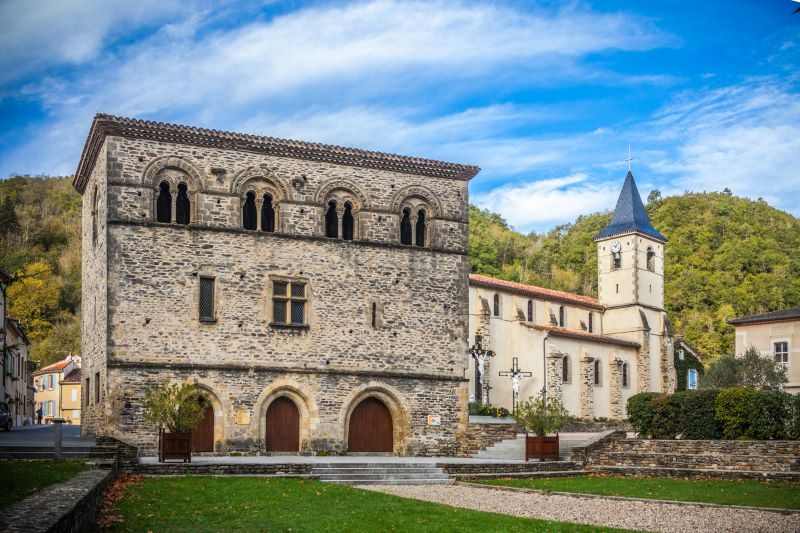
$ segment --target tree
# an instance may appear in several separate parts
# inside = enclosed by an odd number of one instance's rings
[[[776,389],[788,382],[786,366],[777,362],[772,357],[762,357],[757,348],[750,346],[741,357],[726,355],[711,363],[702,380],[702,387],[716,389],[738,387],[751,387],[767,389]]]
[[[10,196],[5,196],[5,197],[0,205],[0,237],[5,238],[10,234],[18,230],[20,226],[13,200]]]
[[[143,404],[145,420],[152,423],[159,429],[164,429],[171,433],[185,432],[193,429],[204,419],[206,407],[210,404],[210,400],[205,392],[194,384],[185,383],[183,384],[163,384],[154,386],[146,390]]]
[[[27,265],[23,270],[16,273],[17,280],[7,289],[7,297],[10,304],[8,311],[9,315],[21,321],[27,332],[30,339],[35,342],[43,339],[49,334],[52,327],[52,322],[57,316],[59,300],[59,290],[56,284],[51,267],[43,261],[38,261]]]
[[[647,201],[648,206],[654,206],[658,204],[662,201],[662,192],[658,189],[654,189],[648,194]]]
[[[567,411],[560,402],[551,398],[547,400],[541,397],[536,399],[531,398],[517,408],[513,416],[525,431],[533,433],[538,436],[545,436],[551,433],[559,431],[566,423],[569,415]]]

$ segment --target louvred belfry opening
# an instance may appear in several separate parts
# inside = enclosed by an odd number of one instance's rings
[[[385,404],[377,398],[367,398],[358,404],[351,414],[349,425],[348,452],[393,452],[393,426],[391,414]]]

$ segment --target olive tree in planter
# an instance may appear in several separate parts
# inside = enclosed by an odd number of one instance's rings
[[[525,457],[526,461],[533,457],[538,457],[541,462],[547,459],[559,460],[559,441],[558,432],[566,423],[568,419],[568,413],[561,403],[553,399],[546,400],[542,398],[531,399],[517,407],[517,411],[513,415],[519,424],[526,432],[526,448]],[[556,433],[556,436],[547,436],[552,433]],[[534,436],[527,435],[532,432]]]
[[[206,406],[211,402],[207,394],[194,384],[164,384],[151,387],[145,392],[144,403],[144,416],[145,420],[154,424],[159,429],[159,462],[171,459],[180,459],[191,462],[191,431],[204,419]]]

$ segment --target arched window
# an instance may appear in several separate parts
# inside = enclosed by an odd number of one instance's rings
[[[622,368],[622,386],[624,387],[628,387],[629,385],[629,367],[628,363],[623,363]]]
[[[169,182],[162,181],[159,186],[159,194],[157,200],[157,222],[169,223],[172,219],[172,196],[170,190]]]
[[[352,212],[352,204],[348,202],[345,205],[345,209],[342,218],[342,236],[344,240],[353,240],[354,226],[354,220]]]
[[[493,315],[496,316],[500,316],[500,298],[498,294],[495,294],[493,300]]]
[[[590,312],[588,316],[588,332],[591,333],[593,332],[593,313]]]
[[[412,245],[412,228],[410,218],[411,211],[408,207],[402,210],[403,215],[401,220],[400,229],[400,236],[401,244],[406,245]]]
[[[560,306],[559,309],[559,327],[565,327],[565,310],[564,306]]]
[[[652,247],[647,247],[647,270],[653,272],[655,271],[655,253]]]
[[[265,193],[263,196],[263,203],[261,211],[261,230],[267,232],[275,232],[275,210],[273,206],[273,199],[272,195]]]
[[[601,367],[600,360],[596,359],[595,358],[594,365],[594,385],[596,386],[600,386],[601,382]]]
[[[533,322],[534,320],[534,305],[532,300],[527,301],[527,321],[529,322]]]
[[[565,355],[562,359],[562,382],[564,383],[568,383],[569,381],[569,357]]]
[[[418,212],[418,216],[416,224],[416,246],[421,247],[425,247],[425,233],[426,229],[425,218],[426,214],[424,209],[420,209]]]
[[[336,211],[336,201],[330,201],[328,205],[329,206],[327,211],[325,220],[326,228],[326,237],[334,238],[338,238],[338,217]]]
[[[176,222],[179,224],[189,224],[190,220],[190,203],[187,186],[184,182],[178,185],[178,192],[176,200]]]
[[[245,202],[243,206],[243,228],[249,230],[257,230],[257,214],[255,200],[255,193],[251,191],[247,193]]]

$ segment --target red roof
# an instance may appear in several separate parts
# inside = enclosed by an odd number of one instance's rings
[[[536,286],[501,280],[476,274],[469,274],[469,281],[470,285],[501,290],[518,294],[546,300],[573,304],[578,306],[604,310],[604,306],[597,300],[593,298],[561,291],[552,290]]]
[[[76,368],[78,369],[73,370],[70,374],[62,379],[60,383],[81,383],[81,368]]]
[[[51,364],[35,372],[35,374],[39,374],[43,373],[63,371],[64,368],[69,365],[72,361],[68,359],[64,359],[64,360]]]
[[[569,330],[562,328],[552,326],[534,325],[527,325],[531,328],[544,331],[548,331],[551,335],[567,338],[590,341],[607,344],[612,344],[629,347],[638,348],[642,345],[636,342],[620,339],[613,337],[580,331]]]

